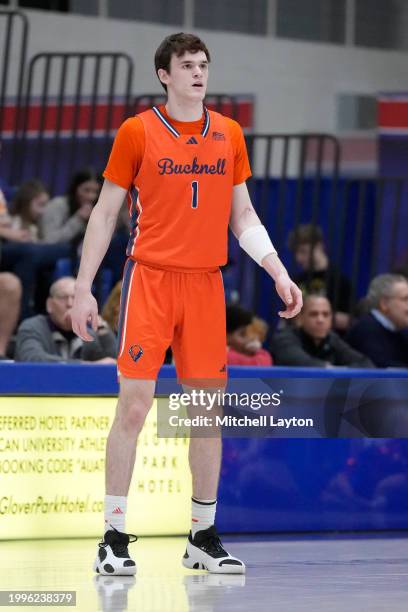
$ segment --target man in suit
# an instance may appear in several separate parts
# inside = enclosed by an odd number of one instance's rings
[[[373,279],[368,289],[367,300],[370,310],[353,326],[348,335],[348,341],[355,348],[369,357],[377,367],[408,367],[408,281],[406,277],[396,274],[382,274]]]

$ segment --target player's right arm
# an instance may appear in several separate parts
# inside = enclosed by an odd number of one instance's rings
[[[105,180],[98,201],[93,210],[89,219],[84,239],[79,271],[76,282],[74,303],[71,314],[72,326],[73,331],[81,338],[86,341],[94,340],[87,330],[87,323],[91,325],[96,332],[98,323],[98,310],[97,303],[91,292],[92,284],[98,269],[107,250],[116,225],[117,218],[127,192],[124,188],[106,179]]]

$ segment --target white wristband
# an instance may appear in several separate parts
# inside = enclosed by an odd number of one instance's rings
[[[239,240],[240,247],[253,259],[261,266],[262,264],[262,260],[268,255],[277,252],[273,245],[264,226],[262,225],[256,225],[258,226],[253,226],[247,229],[240,235]]]

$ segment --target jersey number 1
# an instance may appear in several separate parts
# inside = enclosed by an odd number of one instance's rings
[[[198,181],[192,181],[192,203],[191,205],[193,209],[196,209],[198,206]]]

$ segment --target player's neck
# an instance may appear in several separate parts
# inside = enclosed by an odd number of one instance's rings
[[[203,112],[203,104],[201,100],[196,101],[176,100],[170,97],[167,101],[165,106],[167,114],[176,121],[182,121],[187,122],[198,121],[201,119]]]

